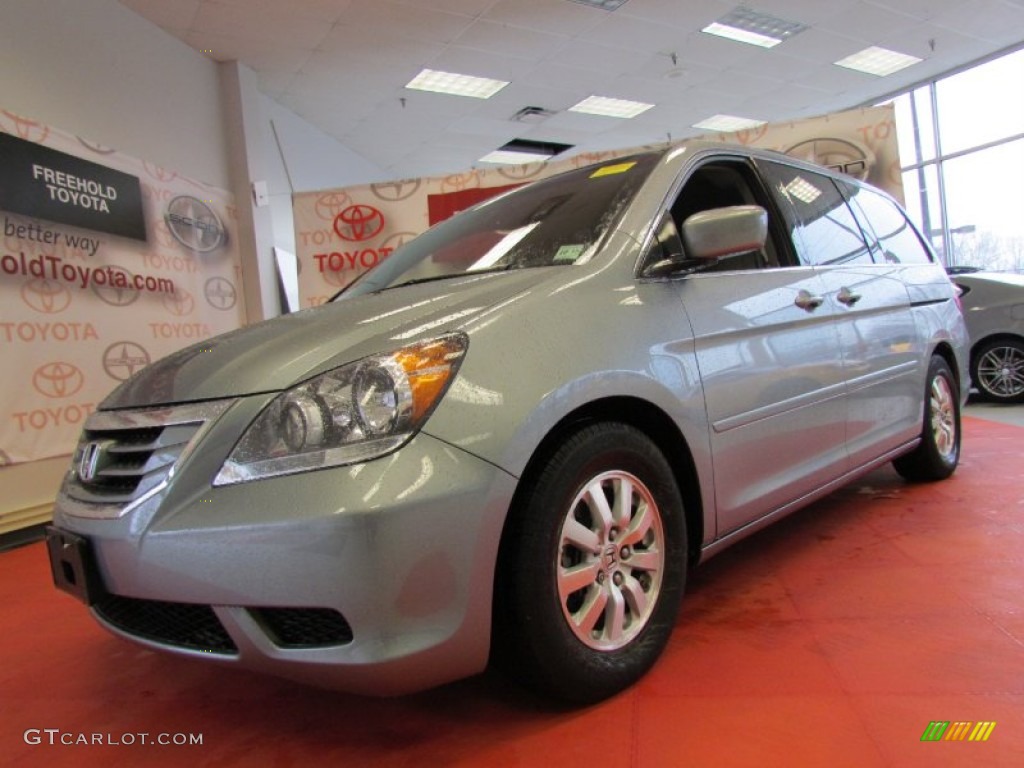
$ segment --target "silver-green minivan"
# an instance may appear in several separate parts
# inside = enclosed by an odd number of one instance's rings
[[[948,477],[958,464],[967,339],[955,289],[929,248],[893,199],[860,182],[773,153],[695,142],[572,171],[508,192],[442,223],[405,245],[328,304],[214,338],[155,362],[114,391],[89,420],[57,502],[48,542],[55,582],[86,602],[101,625],[151,647],[358,692],[392,696],[480,672],[492,661],[544,695],[575,703],[595,702],[633,683],[655,662],[676,624],[688,569],[730,544],[889,460],[909,480]]]

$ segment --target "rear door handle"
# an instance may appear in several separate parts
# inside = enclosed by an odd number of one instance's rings
[[[794,302],[796,306],[809,312],[812,312],[824,303],[824,297],[812,294],[804,289],[800,289]]]
[[[862,295],[852,291],[847,287],[843,286],[839,291],[836,297],[839,302],[849,307],[857,303],[862,297]]]

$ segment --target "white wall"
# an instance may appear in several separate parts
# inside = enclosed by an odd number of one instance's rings
[[[0,9],[0,108],[57,127],[223,189],[230,188],[216,64],[113,0],[3,0]]]
[[[237,130],[224,116],[219,65],[113,0],[0,0],[0,109],[59,128],[222,189],[234,189],[227,137]],[[294,251],[291,192],[345,186],[384,179],[384,173],[292,113],[261,95],[258,106],[267,122],[264,160],[274,204],[272,244]],[[0,533],[46,520],[68,458],[58,458],[0,469]]]
[[[292,253],[296,253],[291,198],[292,193],[351,186],[386,180],[392,175],[346,147],[273,100],[264,96],[264,112],[270,124],[268,156],[270,171],[269,186],[275,225],[275,245]]]

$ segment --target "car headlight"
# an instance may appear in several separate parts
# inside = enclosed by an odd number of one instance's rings
[[[395,450],[409,440],[425,422],[455,376],[469,343],[465,335],[453,334],[347,364],[317,376],[278,395],[249,426],[225,462],[214,481],[215,486],[370,460]]]

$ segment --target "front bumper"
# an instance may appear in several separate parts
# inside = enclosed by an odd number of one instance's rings
[[[113,631],[153,647],[359,693],[390,696],[415,691],[479,672],[486,666],[489,650],[493,575],[501,531],[515,485],[515,478],[470,454],[421,432],[398,452],[370,462],[215,488],[204,482],[187,492],[173,488],[191,474],[184,470],[167,490],[118,519],[91,519],[73,513],[81,504],[61,494],[54,510],[54,527],[85,538],[101,596],[115,596],[122,604],[182,607],[187,614],[208,609],[230,641],[214,650],[137,630],[131,622],[111,621],[110,605],[100,601],[92,607],[97,619]],[[303,609],[318,615],[339,614],[351,630],[349,637],[303,647],[283,641],[264,618],[278,608]]]

